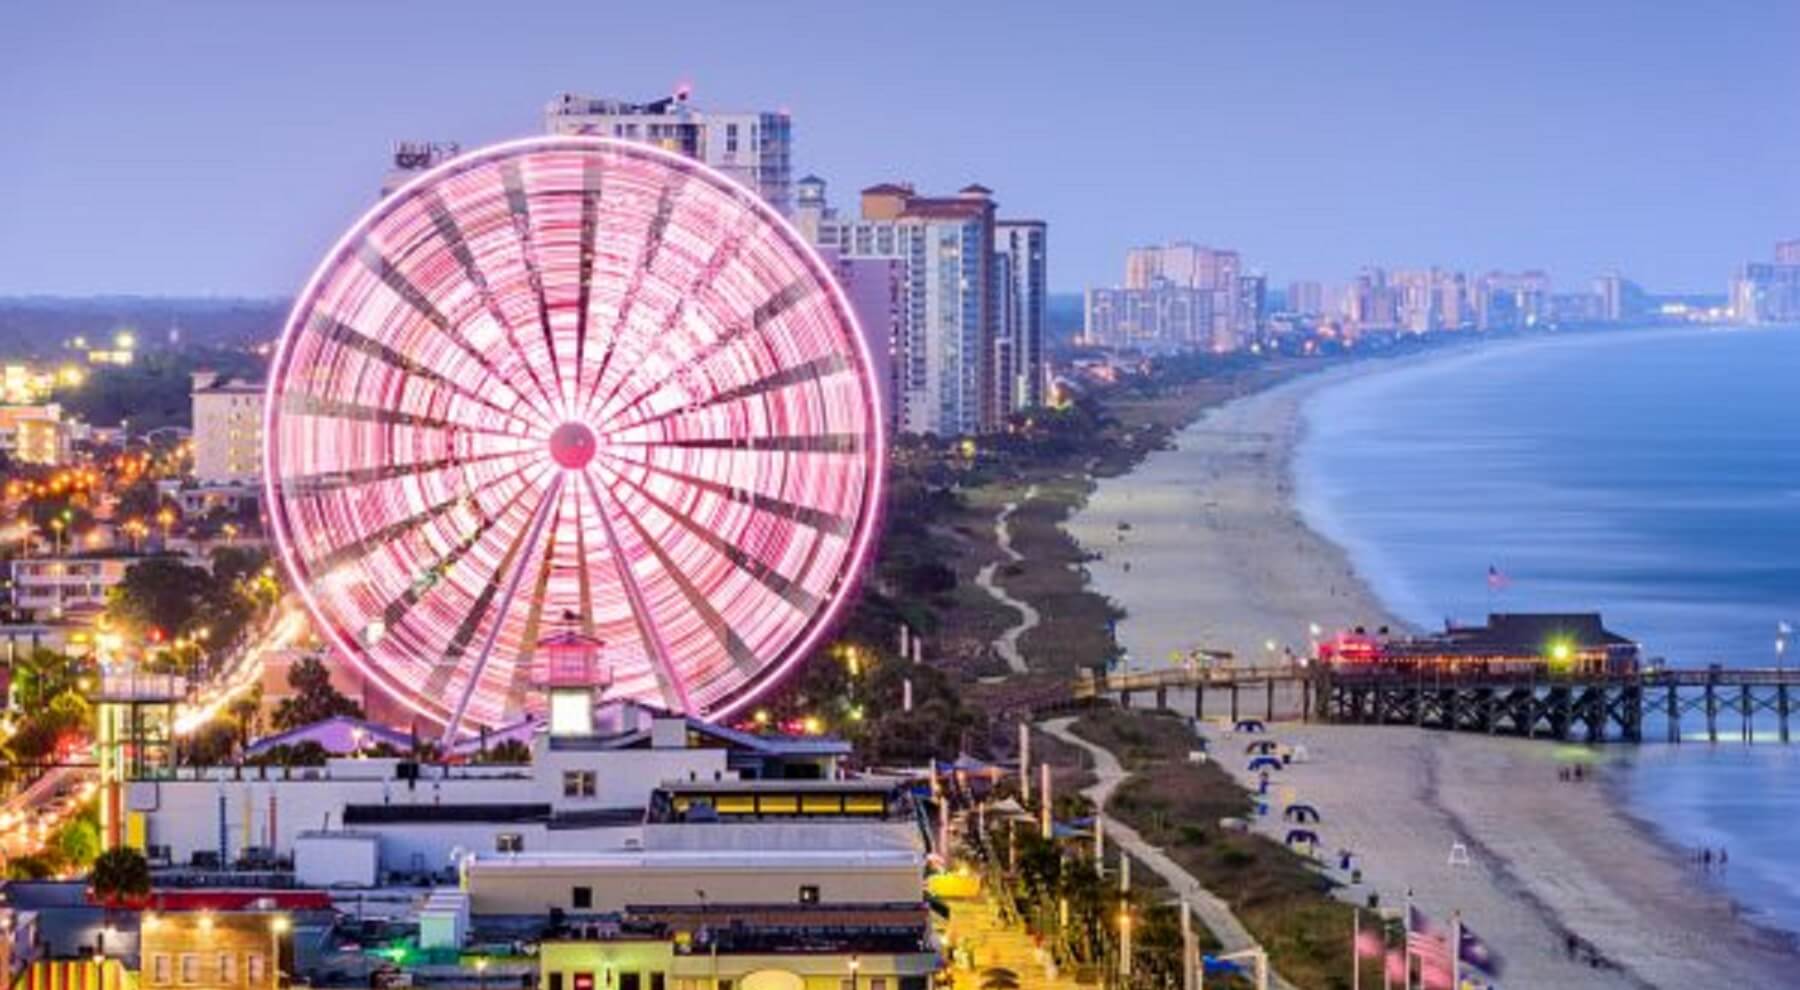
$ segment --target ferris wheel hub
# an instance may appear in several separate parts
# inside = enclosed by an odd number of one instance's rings
[[[550,434],[548,442],[550,454],[557,464],[567,470],[579,470],[585,468],[592,460],[596,452],[597,444],[595,434],[589,426],[582,422],[568,421],[557,426]]]

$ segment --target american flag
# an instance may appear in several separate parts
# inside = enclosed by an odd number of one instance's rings
[[[1427,988],[1450,987],[1452,967],[1448,933],[1417,908],[1408,904],[1406,926],[1406,953],[1420,960],[1421,987]]]
[[[1487,584],[1490,591],[1501,591],[1510,584],[1510,578],[1495,565],[1490,564],[1487,571]]]

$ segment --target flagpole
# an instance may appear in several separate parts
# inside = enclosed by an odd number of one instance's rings
[[[1409,887],[1406,895],[1403,919],[1403,984],[1404,990],[1412,990],[1412,892]]]
[[[1359,946],[1360,932],[1360,908],[1353,906],[1352,951],[1352,990],[1360,990],[1360,950]]]
[[[1462,926],[1460,919],[1460,911],[1452,913],[1451,964],[1452,990],[1460,990],[1461,984],[1460,971],[1460,947]]]

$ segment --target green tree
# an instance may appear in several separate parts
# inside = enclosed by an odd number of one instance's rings
[[[128,905],[139,902],[151,892],[152,878],[148,862],[142,853],[131,847],[116,847],[100,854],[95,858],[90,876],[90,889],[95,900],[106,905]]]
[[[271,721],[277,730],[286,731],[337,716],[363,717],[361,708],[332,685],[329,671],[317,657],[305,657],[293,664],[288,671],[288,683],[294,694],[277,705]]]
[[[156,627],[171,637],[190,625],[203,607],[218,592],[213,577],[206,569],[187,564],[174,557],[154,557],[134,564],[127,569],[120,583],[109,592],[108,609],[114,618],[142,630]]]

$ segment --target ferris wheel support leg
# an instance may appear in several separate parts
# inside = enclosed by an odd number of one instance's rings
[[[612,553],[615,566],[645,643],[665,688],[665,695],[674,695],[669,700],[677,706],[679,714],[692,714],[692,707],[685,684],[669,657],[669,652],[651,615],[641,589],[627,562],[606,508],[605,502],[590,470],[582,470],[581,475],[594,504]]]
[[[442,741],[446,748],[454,744],[468,705],[490,658],[506,616],[526,572],[530,570],[523,559],[512,569],[513,573],[504,592],[494,621],[472,668],[452,717],[448,723]],[[522,548],[527,554],[538,545],[543,528],[558,500],[565,479],[558,474],[538,506]]]

